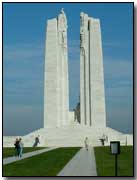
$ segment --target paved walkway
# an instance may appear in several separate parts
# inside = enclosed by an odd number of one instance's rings
[[[6,158],[3,159],[3,163],[4,165],[15,162],[15,161],[19,161],[26,158],[41,154],[42,153],[52,150],[57,148],[59,147],[54,147],[50,148],[47,148],[40,150],[30,152],[26,153],[24,153],[22,158],[16,157],[15,156]]]
[[[58,175],[59,176],[97,176],[96,168],[95,157],[93,147],[92,148],[91,146],[87,152],[85,148],[82,148],[68,163],[61,171]]]

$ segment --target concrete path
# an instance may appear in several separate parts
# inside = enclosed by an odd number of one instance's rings
[[[87,152],[85,148],[82,148],[68,163],[60,172],[57,176],[97,176],[96,168],[95,157],[93,147],[89,147],[89,149]]]
[[[26,153],[23,154],[22,158],[16,157],[15,156],[6,158],[3,159],[3,165],[4,165],[15,162],[15,161],[19,161],[26,158],[41,154],[42,153],[47,152],[54,149],[59,148],[57,147],[53,147],[51,148],[47,148],[40,150],[30,152]]]

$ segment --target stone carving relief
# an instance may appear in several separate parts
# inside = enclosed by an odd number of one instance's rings
[[[59,44],[62,46],[64,54],[65,55],[67,51],[67,21],[66,16],[63,9],[62,7],[61,12],[58,18],[58,24],[59,38]]]
[[[62,7],[61,11],[61,15],[60,13],[61,18],[62,30],[66,30],[67,28],[67,21],[66,16],[64,12],[64,9]]]
[[[81,51],[80,51],[82,56],[85,56],[85,50],[84,43],[85,39],[83,38],[85,38],[84,29],[84,13],[81,13],[80,16],[80,24],[81,22],[80,31],[80,47]]]

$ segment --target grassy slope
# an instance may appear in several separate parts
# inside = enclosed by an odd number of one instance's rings
[[[73,148],[69,147],[71,148],[61,148],[50,151],[36,156],[25,159],[22,160],[17,162],[6,165],[3,166],[3,175],[6,176],[56,176],[58,173],[65,165],[76,153],[81,148]]]
[[[96,163],[98,176],[114,176],[115,174],[115,159],[114,155],[111,155],[110,152],[110,147],[95,147],[95,149]],[[133,146],[121,146],[121,152],[119,156],[118,154],[118,176],[133,176]]]
[[[10,156],[14,156],[15,154],[15,148],[11,147],[4,147],[3,150],[3,158],[10,157]],[[24,147],[23,149],[23,153],[29,152],[42,149],[46,147],[34,147],[36,148],[32,147]]]

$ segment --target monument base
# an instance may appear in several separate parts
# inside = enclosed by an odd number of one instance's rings
[[[39,135],[40,143],[38,146],[47,147],[45,146],[52,147],[54,146],[59,147],[84,147],[84,141],[87,136],[89,140],[89,144],[92,146],[102,146],[101,139],[103,135],[107,137],[107,140],[106,140],[104,145],[110,145],[110,141],[120,141],[121,146],[122,145],[133,145],[133,135],[131,134],[124,134],[113,129],[108,127],[103,128],[95,127],[94,128],[90,127],[82,126],[78,124],[74,124],[76,125],[65,126],[61,128],[42,128],[33,132],[32,132],[27,135],[21,137],[23,141],[25,147],[32,147],[34,143],[36,137]],[[3,141],[3,146],[6,147],[10,147],[14,146],[14,142],[17,137],[13,136],[4,136]]]

